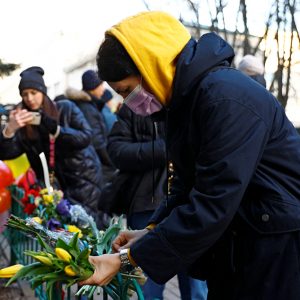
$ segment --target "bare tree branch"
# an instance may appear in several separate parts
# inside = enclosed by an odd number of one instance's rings
[[[251,53],[250,48],[250,46],[248,37],[249,33],[247,22],[247,9],[246,2],[245,0],[241,0],[241,9],[243,17],[244,27],[244,36],[245,34],[244,41],[244,55],[246,55]]]
[[[225,17],[224,10],[222,10],[226,7],[227,3],[225,4],[221,1],[223,0],[220,0],[219,5],[220,5],[219,8],[220,6],[220,11],[222,15],[223,24],[224,28],[224,36],[226,41],[228,41],[226,27],[225,21]]]
[[[238,31],[237,26],[238,28],[238,23],[240,10],[241,6],[241,2],[240,1],[239,9],[238,9],[236,18],[235,31],[234,35],[233,40],[232,46],[235,52],[237,51],[235,51],[236,49],[236,39]]]
[[[291,7],[290,2],[289,3],[289,7],[292,19],[291,26],[291,35],[290,48],[288,62],[287,79],[286,90],[285,99],[287,103],[288,98],[290,85],[291,71],[291,65],[293,49],[293,42],[294,38],[293,35],[295,22],[295,18],[296,4],[295,0],[293,0],[293,3]]]
[[[148,3],[147,4],[146,0],[143,0],[143,2],[145,6],[148,11],[152,11],[151,10]]]
[[[274,3],[271,7],[267,22],[266,23],[266,28],[263,36],[261,37],[257,43],[257,44],[254,48],[254,49],[252,53],[252,55],[255,55],[257,51],[259,48],[259,46],[262,41],[262,40],[267,39],[268,34],[270,25],[273,17],[274,15],[274,13],[272,13],[273,7],[274,9]]]
[[[197,29],[199,37],[200,39],[201,33],[201,29],[199,15],[199,4],[197,4],[194,2],[190,0],[187,0],[188,3],[190,7],[194,13],[196,17],[196,23],[197,21],[195,28]]]

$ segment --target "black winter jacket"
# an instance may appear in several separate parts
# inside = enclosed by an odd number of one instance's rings
[[[145,117],[134,114],[126,105],[122,105],[117,115],[118,117],[112,128],[108,137],[108,143],[107,150],[113,162],[118,169],[125,172],[131,173],[130,182],[125,185],[122,195],[127,203],[131,203],[129,213],[150,210],[155,210],[163,199],[166,191],[164,185],[166,178],[166,166],[165,143],[163,139],[163,123],[159,122],[155,122],[154,145],[154,158],[152,150],[153,126],[150,117]],[[155,193],[154,201],[152,204],[152,191],[153,187],[152,172],[152,159],[154,159],[155,185],[154,183]]]
[[[105,119],[102,113],[98,109],[96,102],[100,102],[100,100],[88,92],[83,90],[77,90],[73,88],[68,88],[64,94],[67,99],[75,103],[80,109],[83,113],[85,117],[92,129],[93,134],[92,137],[92,143],[99,157],[101,164],[108,166],[112,166],[112,163],[106,151],[108,130]]]
[[[300,221],[300,138],[295,129],[286,116],[283,108],[271,93],[249,77],[234,69],[225,69],[212,72],[199,82],[202,75],[217,64],[229,65],[234,55],[233,48],[213,32],[202,36],[197,43],[192,37],[182,51],[176,69],[172,99],[166,109],[155,114],[155,118],[167,116],[166,124],[168,131],[166,142],[178,177],[174,183],[166,207],[166,199],[161,203],[150,221],[158,225],[132,246],[130,252],[133,258],[149,276],[153,280],[161,284],[166,282],[181,270],[192,265],[198,268],[200,278],[208,280],[209,299],[267,300],[300,299],[300,269],[299,265]]]
[[[90,208],[90,211],[97,211],[98,200],[100,195],[103,184],[101,169],[101,165],[95,150],[91,144],[92,136],[92,131],[83,114],[76,105],[67,100],[56,102],[60,117],[59,121],[60,129],[60,133],[55,143],[55,173],[62,185],[66,198],[73,204],[81,204]],[[19,130],[12,139],[4,139],[2,136],[2,142],[0,145],[0,159],[4,160],[16,158],[23,153],[26,152],[31,165],[35,172],[39,180],[44,181],[42,166],[38,154],[44,152],[49,162],[49,140],[41,138],[36,141],[28,141],[21,139],[21,131]]]

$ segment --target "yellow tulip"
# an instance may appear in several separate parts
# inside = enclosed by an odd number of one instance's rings
[[[39,192],[43,195],[47,193],[47,188],[46,188],[40,191],[42,192]]]
[[[23,265],[18,264],[18,265],[11,266],[7,268],[1,269],[0,272],[0,278],[10,278],[14,276],[19,270],[23,268]]]
[[[30,218],[39,224],[42,224],[42,222],[41,218],[37,217],[32,217],[34,218]]]
[[[67,251],[61,248],[56,248],[55,251],[56,254],[59,259],[61,259],[65,260],[69,262],[72,257],[71,256]]]
[[[51,260],[47,257],[41,256],[35,256],[34,258],[39,261],[45,265],[52,266],[53,264]]]
[[[51,203],[53,203],[53,196],[49,195],[43,195],[43,198],[45,202],[45,205],[47,205]]]
[[[77,232],[79,233],[78,237],[81,238],[83,237],[82,232],[81,230],[74,225],[67,225],[68,231],[71,232],[77,233]]]
[[[64,270],[67,275],[72,277],[76,276],[76,274],[71,266],[69,265],[70,266],[66,266]]]

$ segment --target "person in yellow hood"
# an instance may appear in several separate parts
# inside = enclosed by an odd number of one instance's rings
[[[191,37],[182,24],[169,14],[159,11],[142,13],[126,19],[107,31],[98,53],[97,60],[99,77],[106,82],[124,98],[124,103],[134,112],[141,115],[151,115],[152,120],[165,122],[166,138],[166,147],[171,157],[177,176],[173,181],[170,191],[153,215],[147,228],[139,231],[122,231],[113,243],[114,254],[90,259],[97,269],[93,276],[80,284],[106,285],[121,270],[130,272],[138,264],[157,284],[163,284],[186,267],[191,277],[207,280],[209,300],[252,299],[276,300],[300,298],[300,269],[298,260],[300,239],[300,138],[286,116],[283,108],[272,94],[249,77],[230,67],[234,54],[232,47],[215,33],[204,34],[198,41]]]

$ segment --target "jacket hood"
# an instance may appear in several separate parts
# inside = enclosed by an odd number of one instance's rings
[[[107,31],[106,35],[113,35],[121,42],[132,59],[152,91],[162,104],[166,105],[170,100],[172,96],[174,78],[178,59],[181,52],[191,38],[190,34],[184,26],[174,17],[162,11],[153,11],[151,12],[144,12],[124,20]]]
[[[78,90],[74,88],[67,88],[64,94],[65,97],[70,100],[75,101],[83,100],[84,101],[91,101],[92,99],[91,97],[86,91],[82,90]]]
[[[177,96],[185,96],[191,92],[195,85],[204,73],[214,66],[223,65],[230,66],[234,56],[234,50],[228,43],[214,32],[202,35],[198,42],[192,37],[181,53],[176,70],[174,90],[173,94]]]

